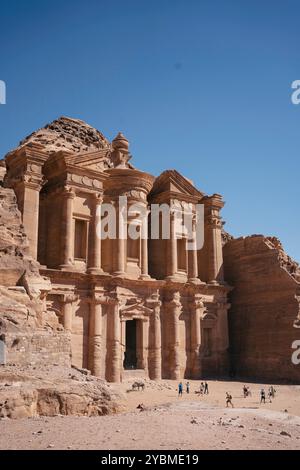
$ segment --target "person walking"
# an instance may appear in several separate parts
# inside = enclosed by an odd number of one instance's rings
[[[178,396],[181,397],[182,397],[183,391],[183,385],[181,381],[178,386]]]
[[[190,384],[188,381],[186,384],[186,393],[189,394],[190,390]]]
[[[204,394],[209,394],[208,388],[208,384],[205,380],[204,387]]]
[[[234,406],[232,402],[232,397],[230,393],[226,392],[226,407],[228,407],[229,403],[233,409]]]

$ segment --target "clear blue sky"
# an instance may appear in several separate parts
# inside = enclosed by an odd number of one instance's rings
[[[0,7],[0,79],[7,83],[7,105],[0,105],[0,157],[16,145],[24,136],[61,115],[66,115],[83,119],[100,130],[111,140],[120,129],[129,138],[135,165],[156,175],[165,169],[175,168],[194,181],[196,185],[207,193],[220,192],[227,203],[223,212],[227,230],[235,236],[258,233],[278,236],[291,256],[300,261],[299,175],[300,107],[291,103],[291,82],[300,78],[300,5],[298,1],[247,0],[125,0],[121,1],[107,0],[37,0],[2,0]]]

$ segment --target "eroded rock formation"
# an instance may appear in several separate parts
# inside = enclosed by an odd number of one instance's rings
[[[30,142],[33,142],[41,144],[47,152],[62,150],[68,150],[74,152],[93,151],[106,148],[110,148],[110,144],[103,134],[80,119],[74,119],[63,116],[58,119],[48,124],[44,127],[32,133],[20,142],[20,147]]]
[[[299,323],[300,279],[299,265],[285,253],[279,240],[274,237],[265,237],[261,235],[256,235],[229,241],[223,248],[224,258],[225,278],[234,288],[230,295],[229,325],[230,345],[232,372],[238,376],[275,380],[300,381],[300,366],[293,364],[291,359],[293,351],[292,346],[293,341],[299,338],[299,331],[296,327]]]
[[[21,220],[21,215],[18,209],[14,191],[0,186],[0,339],[5,345],[5,359],[7,363],[26,364],[45,364],[53,362],[58,362],[66,365],[70,365],[70,339],[61,326],[55,313],[47,310],[46,303],[46,296],[52,286],[49,279],[40,275],[38,262],[32,259],[28,253],[28,241]],[[1,361],[5,361],[2,356]]]
[[[40,416],[74,415],[83,416],[99,416],[120,411],[121,407],[118,403],[120,399],[104,381],[91,376],[84,371],[60,367],[57,363],[53,366],[45,366],[41,369],[29,367],[17,369],[12,367],[5,367],[0,374],[0,418],[8,417],[13,419]]]

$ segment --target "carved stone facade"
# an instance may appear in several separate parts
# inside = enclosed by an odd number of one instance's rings
[[[97,149],[97,130],[94,134],[92,151],[82,149],[77,142],[69,148],[60,142],[61,137],[47,133],[47,139],[38,138],[44,133],[40,130],[38,134],[26,139],[19,148],[6,156],[7,173],[5,185],[15,190],[25,229],[29,238],[31,255],[41,263],[41,274],[51,279],[52,288],[47,298],[48,309],[55,312],[71,337],[73,365],[90,369],[92,373],[113,382],[119,382],[133,367],[152,379],[200,378],[209,375],[225,376],[228,372],[228,336],[227,319],[229,286],[224,282],[222,248],[222,224],[220,212],[224,204],[220,195],[207,196],[196,189],[192,183],[174,170],[165,171],[158,178],[136,169],[129,163],[130,157],[127,139],[120,133],[111,144],[102,136]],[[166,204],[175,207],[169,221],[170,238],[139,237],[136,241],[120,235],[129,230],[117,219],[117,236],[100,240],[98,231],[105,216],[101,212],[101,204],[111,203],[117,209],[121,196],[127,196],[128,205],[137,201],[149,214],[149,233],[151,232],[150,213],[152,204]],[[194,228],[197,204],[204,204],[204,229],[205,241],[202,249],[187,250],[187,237],[178,234],[176,223],[176,212],[190,211]],[[73,120],[63,118],[63,137],[68,142],[68,130]],[[84,137],[93,131],[85,128]],[[58,119],[54,127],[61,127]]]

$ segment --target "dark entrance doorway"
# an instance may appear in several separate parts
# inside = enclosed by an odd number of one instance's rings
[[[137,365],[137,319],[132,320],[126,320],[126,337],[125,350],[124,365],[123,363],[124,369],[136,369]]]

